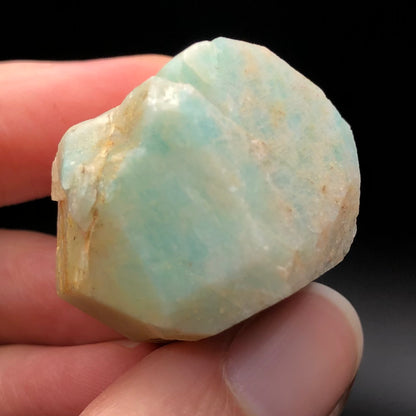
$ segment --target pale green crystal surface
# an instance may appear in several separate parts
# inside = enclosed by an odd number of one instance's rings
[[[133,339],[176,339],[193,340],[215,334],[290,295],[342,260],[353,241],[358,213],[360,177],[356,149],[350,128],[321,90],[266,48],[236,40],[219,38],[193,45],[175,57],[157,74],[132,91],[121,105],[96,118],[72,127],[62,139],[53,168],[53,198],[59,201],[58,241],[58,291],[62,297]]]

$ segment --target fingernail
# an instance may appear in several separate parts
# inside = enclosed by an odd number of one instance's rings
[[[230,345],[224,365],[224,375],[227,385],[242,409],[250,416],[270,416],[278,414],[294,416],[308,416],[312,414],[329,414],[337,400],[354,377],[362,355],[362,332],[358,316],[348,301],[331,289],[319,284],[313,284],[298,293],[266,311],[242,327]]]
[[[337,416],[341,415],[344,409],[350,393],[354,382],[353,381],[337,402],[335,406],[332,411],[327,415],[329,416]]]

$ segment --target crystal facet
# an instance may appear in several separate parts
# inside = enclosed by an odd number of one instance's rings
[[[358,212],[360,175],[355,145],[350,128],[320,89],[266,48],[236,40],[218,38],[192,45],[174,58],[157,74],[132,91],[120,105],[96,118],[74,126],[63,136],[53,167],[53,199],[59,201],[58,236],[58,292],[63,298],[134,340],[163,339],[195,340],[215,334],[290,295],[341,261],[349,249],[355,233]]]

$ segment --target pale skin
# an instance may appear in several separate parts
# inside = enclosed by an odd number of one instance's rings
[[[33,232],[0,230],[0,407],[2,416],[122,416],[169,416],[174,415],[223,416],[311,416],[340,415],[343,400],[355,375],[361,358],[363,339],[359,319],[351,305],[341,295],[322,285],[312,284],[293,296],[250,320],[215,337],[197,342],[175,342],[165,345],[143,343],[135,344],[58,298],[55,289],[55,237]],[[0,205],[4,206],[49,196],[51,183],[50,168],[60,139],[67,128],[80,121],[96,116],[120,103],[127,93],[157,71],[169,58],[164,56],[147,55],[78,62],[5,62],[0,64]]]

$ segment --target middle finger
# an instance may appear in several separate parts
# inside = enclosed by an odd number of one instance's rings
[[[30,415],[35,416],[77,416],[94,398],[123,373],[138,362],[156,348],[154,345],[145,343],[136,344],[126,340],[67,347],[20,345],[9,345],[0,347],[0,407],[2,416]]]
[[[0,343],[16,343],[54,345],[73,345],[106,341],[123,337],[111,329],[61,299],[56,295],[55,280],[55,261],[56,239],[51,236],[39,233],[23,231],[0,230]]]

